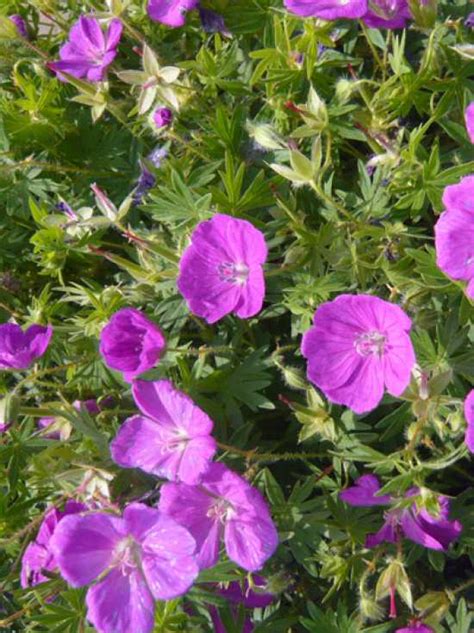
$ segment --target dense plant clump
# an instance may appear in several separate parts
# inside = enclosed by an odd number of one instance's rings
[[[36,633],[145,633],[160,632],[469,633],[473,627],[474,577],[474,160],[474,13],[466,0],[5,0],[0,5],[0,342],[0,583],[0,629]]]

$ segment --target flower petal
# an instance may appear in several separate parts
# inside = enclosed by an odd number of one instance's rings
[[[154,603],[153,598],[141,573],[135,570],[125,575],[120,569],[113,569],[103,580],[92,587],[88,590],[86,599],[87,609],[87,618],[100,633],[151,633],[154,627]]]

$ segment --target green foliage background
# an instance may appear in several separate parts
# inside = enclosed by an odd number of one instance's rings
[[[112,500],[119,506],[156,490],[155,478],[117,468],[109,458],[108,443],[134,406],[128,385],[104,366],[98,353],[98,333],[116,309],[130,304],[143,309],[164,329],[170,351],[149,378],[169,377],[213,417],[223,460],[262,489],[269,500],[282,542],[265,572],[279,596],[274,606],[255,612],[256,632],[385,633],[403,625],[411,607],[438,632],[470,633],[474,550],[474,475],[464,442],[462,402],[474,379],[474,310],[461,285],[448,280],[435,265],[433,226],[442,209],[442,189],[474,171],[474,154],[464,129],[463,110],[474,97],[474,63],[455,47],[474,42],[463,21],[472,7],[464,0],[441,0],[435,25],[414,25],[405,32],[368,31],[358,22],[325,23],[288,16],[279,0],[212,0],[203,4],[223,14],[232,38],[202,32],[196,11],[189,14],[186,28],[173,30],[149,21],[143,1],[3,0],[0,12],[0,318],[24,324],[52,322],[56,331],[47,355],[24,375],[0,374],[0,391],[19,398],[18,421],[0,440],[0,626],[3,630],[58,633],[87,631],[83,590],[69,590],[58,576],[31,590],[19,589],[19,560],[49,505],[80,494],[81,483],[109,483]],[[420,368],[428,379],[429,397],[421,397],[416,380],[401,402],[387,396],[377,410],[362,418],[329,403],[307,382],[299,343],[318,305],[344,292],[371,293],[400,304],[414,320],[413,338]],[[247,322],[229,316],[213,327],[190,315],[175,286],[179,256],[197,223],[218,211],[250,220],[264,232],[270,249],[265,310]],[[465,527],[461,538],[446,555],[432,552],[404,540],[401,550],[386,545],[371,551],[362,548],[366,535],[381,526],[381,509],[350,508],[338,500],[337,491],[366,471],[380,475],[386,492],[401,494],[413,485],[422,487],[425,506],[436,511],[436,492],[453,496],[452,513]],[[125,21],[125,31],[104,97],[80,83],[60,83],[46,68],[78,15],[98,11],[106,15],[111,6]],[[177,92],[181,106],[172,128],[156,138],[146,115],[137,114],[137,90],[122,81],[117,72],[142,68],[136,49],[146,41],[161,63],[182,69]],[[225,559],[215,569],[206,571],[185,600],[195,615],[185,612],[182,600],[157,606],[156,631],[211,631],[207,604],[218,604],[229,631],[241,630],[207,582],[225,582],[243,575]],[[96,181],[118,207],[136,186],[140,164],[158,144],[170,152],[156,173],[156,183],[141,204],[109,220],[95,204],[90,185]],[[68,441],[54,442],[39,436],[35,420],[44,415],[60,415],[73,426]],[[391,623],[382,584],[393,564],[401,566],[398,592],[400,619]],[[95,210],[79,232],[70,231],[56,206],[59,201]],[[71,407],[74,400],[114,395],[116,406],[94,418]],[[29,21],[31,43],[14,38],[6,16],[19,12]],[[376,171],[369,177],[365,163],[376,154]],[[58,590],[62,593],[53,603],[46,598]],[[104,487],[92,490],[98,499]]]

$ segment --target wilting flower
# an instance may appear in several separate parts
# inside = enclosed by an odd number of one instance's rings
[[[140,468],[146,472],[175,481],[182,481],[188,484],[197,484],[208,468],[217,449],[216,442],[211,436],[213,422],[187,395],[176,389],[168,379],[153,382],[139,381],[133,382],[132,391],[135,401],[143,415],[136,415],[126,420],[119,430],[111,445],[111,454],[115,462],[121,466],[129,468]]]
[[[409,384],[411,371],[415,362],[415,355],[409,335],[411,321],[400,307],[373,296],[344,294],[329,302],[322,304],[315,313],[313,327],[303,335],[302,350],[303,356],[308,359],[307,377],[333,402],[347,406],[357,413],[363,413],[374,409],[383,397],[384,387],[393,396],[400,396]]]
[[[474,101],[467,106],[465,113],[465,119],[467,132],[471,143],[474,143]]]
[[[192,486],[182,483],[167,483],[162,487],[159,508],[189,530],[196,540],[197,546],[197,560],[201,569],[213,566],[218,561],[220,541],[223,537],[228,557],[249,572],[259,570],[278,547],[278,535],[266,503],[260,492],[221,463],[212,463],[204,476],[199,486]]]
[[[38,419],[37,425],[42,431],[41,436],[48,439],[63,440],[67,440],[71,434],[72,426],[70,422],[64,417],[46,416]],[[113,406],[114,400],[111,396],[101,399],[100,403],[95,399],[90,399],[82,401],[76,399],[72,405],[77,411],[85,410],[89,415],[96,415],[106,408]]]
[[[100,633],[151,633],[154,627],[154,600],[171,600],[185,593],[191,586],[198,574],[198,567],[194,557],[195,541],[186,529],[157,510],[138,503],[134,503],[127,506],[122,517],[99,512],[67,517],[59,525],[52,538],[52,547],[60,572],[67,582],[74,587],[80,587],[97,581],[88,591],[86,599],[88,619]]]
[[[165,107],[161,107],[156,110],[153,114],[153,121],[157,129],[160,129],[168,126],[172,123],[173,119],[173,113],[170,109]]]
[[[367,0],[284,0],[285,7],[291,12],[302,17],[316,17],[327,20],[335,20],[341,18],[351,18],[349,19],[361,18],[367,11]]]
[[[227,28],[225,24],[224,19],[221,15],[211,10],[203,8],[199,8],[199,14],[203,30],[207,33],[220,33],[227,37],[231,37],[231,32]]]
[[[5,369],[25,369],[29,367],[31,363],[44,354],[49,344],[53,331],[52,326],[43,326],[35,324],[31,326],[24,332],[19,325],[11,323],[0,324],[0,370]]]
[[[385,513],[385,521],[381,529],[375,534],[367,536],[366,547],[375,547],[384,541],[394,543],[400,541],[402,535],[426,548],[444,551],[449,547],[450,543],[457,539],[462,531],[462,526],[457,520],[453,521],[449,520],[450,501],[446,496],[438,496],[439,508],[439,516],[434,516],[425,509],[418,507],[416,497],[419,493],[418,488],[411,488],[405,495],[405,500],[413,497],[413,502],[407,507],[395,508]],[[363,506],[386,505],[394,501],[389,495],[375,496],[381,487],[377,477],[369,474],[357,479],[354,486],[342,491],[339,497],[351,506]]]
[[[67,440],[71,433],[71,424],[67,419],[53,416],[46,416],[38,419],[37,424],[41,432],[41,437],[53,440]]]
[[[185,21],[186,12],[196,8],[199,3],[199,0],[149,0],[147,9],[149,17],[153,20],[172,27],[180,27],[184,25]]]
[[[472,224],[474,217],[474,175],[463,177],[458,184],[446,187],[443,196],[443,203],[446,210],[442,213],[435,226],[435,242],[437,265],[445,274],[453,279],[467,281],[468,285],[466,290],[469,297],[474,298],[474,236],[472,230]]]
[[[54,507],[47,511],[34,541],[28,545],[22,557],[21,572],[21,586],[25,588],[49,581],[49,578],[42,572],[57,572],[57,566],[56,559],[51,547],[51,539],[59,522],[69,515],[81,512],[87,509],[84,504],[68,499],[63,510],[61,511]]]
[[[230,604],[233,615],[237,617],[237,609],[241,604],[245,609],[264,608],[272,603],[276,596],[266,590],[266,580],[260,576],[252,576],[253,588],[251,588],[246,578],[243,583],[235,581],[231,582],[226,588],[219,589],[217,593],[222,597],[226,598]],[[210,607],[210,613],[214,628],[214,633],[226,633],[227,630],[220,617],[218,610],[214,607]],[[246,617],[243,624],[242,633],[251,633],[253,629],[252,619]]]
[[[67,43],[61,47],[59,54],[61,60],[49,64],[49,68],[56,72],[59,78],[64,80],[64,75],[60,75],[62,71],[78,78],[84,78],[92,82],[98,82],[103,80],[108,66],[112,63],[117,54],[117,49],[122,33],[122,24],[119,19],[112,19],[105,35],[98,20],[93,17],[81,16],[71,29]]]
[[[133,205],[136,206],[141,204],[145,195],[154,187],[156,180],[155,175],[144,165],[142,165],[140,175],[137,182],[136,187],[133,193]]]
[[[363,21],[371,28],[376,28],[395,29],[404,28],[407,20],[411,18],[411,14],[409,8],[407,0],[369,0],[367,13],[363,17]]]
[[[465,437],[465,442],[470,452],[474,454],[474,389],[469,392],[469,393],[465,401],[464,406],[464,412],[467,423],[467,427]]]
[[[27,26],[26,22],[22,16],[18,14],[10,15],[9,19],[15,24],[17,31],[21,37],[25,39],[29,39],[28,34]]]
[[[394,633],[434,633],[434,630],[430,627],[418,620],[410,622],[409,626],[401,629],[397,629]]]
[[[122,372],[125,380],[130,381],[135,377],[152,368],[158,361],[164,352],[166,341],[159,327],[138,310],[133,308],[124,308],[115,313],[101,332],[100,341],[100,352],[106,364],[111,368]]]
[[[265,283],[262,266],[267,256],[267,248],[263,234],[247,221],[220,214],[216,214],[212,219],[199,223],[192,235],[192,242],[183,255],[180,262],[180,271],[177,283],[179,290],[193,313],[203,318],[209,323],[213,323],[230,313],[234,313],[241,318],[248,318],[258,313],[262,307],[265,291]]]

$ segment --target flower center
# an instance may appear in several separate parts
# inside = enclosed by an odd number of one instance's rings
[[[222,524],[226,524],[224,523],[235,515],[235,511],[231,503],[224,499],[220,498],[215,501],[214,505],[211,505],[206,514],[207,517]]]
[[[380,357],[384,354],[385,348],[386,337],[378,331],[371,331],[358,335],[354,342],[354,347],[359,355],[365,357],[372,355],[376,355]]]
[[[218,274],[221,280],[226,282],[240,285],[244,285],[247,280],[249,272],[249,268],[243,263],[238,263],[224,262],[218,265]]]
[[[391,19],[397,16],[397,10],[398,12],[397,3],[392,0],[377,0],[377,2],[369,2],[369,6],[372,12],[383,19]]]
[[[139,544],[130,535],[120,540],[115,549],[113,555],[113,559],[112,563],[114,567],[119,567],[123,574],[129,574],[135,569],[136,569],[139,563],[141,555],[141,549]]]
[[[184,451],[189,441],[189,437],[183,432],[177,432],[176,435],[169,437],[164,444],[161,445],[161,452],[163,453],[179,451]]]

